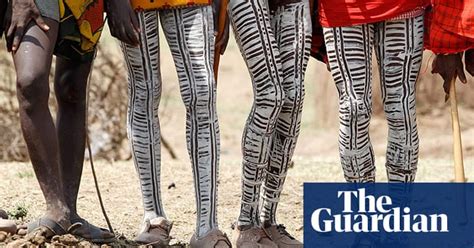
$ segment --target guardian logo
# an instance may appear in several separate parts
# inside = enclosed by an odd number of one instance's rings
[[[378,183],[362,184],[340,183],[304,183],[304,247],[329,248],[366,247],[385,248],[445,248],[450,247],[474,248],[474,183],[413,183],[409,184],[399,183]]]
[[[330,208],[319,208],[314,211],[311,216],[311,226],[315,231],[324,233],[333,231],[340,232],[378,232],[382,229],[386,232],[448,232],[448,216],[445,214],[432,214],[428,215],[422,214],[411,214],[410,207],[404,207],[403,210],[399,207],[393,207],[392,198],[387,195],[376,197],[372,195],[366,195],[366,189],[362,188],[355,191],[337,191],[337,198],[341,199],[344,207],[341,214],[334,214]],[[356,208],[353,208],[353,201],[357,201]]]

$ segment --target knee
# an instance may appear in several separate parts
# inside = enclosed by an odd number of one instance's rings
[[[71,81],[69,82],[63,82],[65,81],[55,84],[55,93],[58,104],[66,104],[81,105],[85,105],[86,101],[86,86],[81,87]]]
[[[267,110],[271,110],[271,112],[280,112],[283,107],[286,95],[281,86],[279,85],[273,84],[275,85],[269,85],[265,87],[262,87],[262,90],[257,84],[256,89],[255,101],[257,106],[262,106],[266,108]]]
[[[289,90],[285,91],[285,99],[286,105],[292,108],[293,109],[302,107],[303,105],[305,93],[305,90],[302,84],[301,86],[293,88]]]
[[[365,101],[358,99],[349,99],[348,97],[343,99],[342,100],[340,104],[340,116],[341,120],[346,121],[369,121],[372,113],[371,106],[366,103]]]
[[[416,114],[415,99],[409,99],[410,104],[406,104],[398,100],[396,102],[386,103],[384,105],[384,111],[388,121],[390,123],[404,122],[408,120],[412,122],[416,121]]]
[[[49,93],[48,80],[50,75],[46,72],[33,72],[26,72],[18,73],[17,78],[17,94],[19,102],[20,108],[26,111],[32,110],[36,107],[46,104],[48,104]]]

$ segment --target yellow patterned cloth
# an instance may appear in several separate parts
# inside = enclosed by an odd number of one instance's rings
[[[182,8],[202,5],[208,5],[212,3],[212,0],[131,0],[132,5],[135,10],[136,11],[140,11],[157,9],[161,9]]]
[[[93,57],[95,53],[95,48],[100,38],[104,24],[104,4],[103,0],[59,0],[60,18],[59,38],[55,49],[56,53],[70,59],[85,61],[90,61]]]

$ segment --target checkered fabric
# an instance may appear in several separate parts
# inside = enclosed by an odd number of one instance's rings
[[[432,0],[432,7],[428,12],[426,20],[425,47],[437,54],[457,53],[474,48],[474,0]]]

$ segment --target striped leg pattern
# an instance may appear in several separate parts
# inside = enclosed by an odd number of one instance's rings
[[[161,150],[160,141],[160,127],[158,113],[158,109],[162,90],[161,83],[158,27],[159,23],[158,15],[157,11],[138,12],[138,17],[142,31],[140,35],[141,44],[140,47],[134,47],[122,42],[121,45],[128,71],[128,78],[129,84],[128,89],[129,97],[127,121],[127,129],[132,151],[134,162],[139,176],[143,202],[145,220],[150,220],[161,216],[166,218],[161,201],[160,186]]]
[[[285,181],[289,163],[290,163],[295,149],[300,129],[304,95],[304,77],[309,57],[311,42],[311,24],[308,1],[303,1],[278,7],[272,14],[271,18],[272,25],[279,48],[282,63],[283,79],[283,89],[285,93],[285,97],[283,106],[277,121],[276,129],[273,137],[270,162],[267,166],[265,172],[265,180],[263,186],[263,198],[260,217],[261,221],[272,225],[276,225],[276,212],[280,196]]]
[[[182,98],[186,108],[186,135],[188,151],[191,161],[194,177],[197,212],[197,220],[196,233],[197,237],[203,236],[212,229],[217,227],[216,207],[217,199],[217,185],[219,154],[219,129],[216,108],[216,89],[213,75],[214,31],[212,7],[202,7],[140,12],[139,17],[142,31],[141,45],[138,49],[122,44],[129,70],[130,89],[129,132],[136,164],[140,177],[146,218],[165,215],[161,208],[159,186],[160,182],[159,175],[160,159],[158,109],[159,96],[161,91],[161,79],[159,69],[159,53],[158,20],[160,20],[176,66]]]
[[[423,16],[399,20],[388,21],[377,24],[375,41],[376,45],[376,53],[381,74],[382,92],[385,114],[388,121],[389,130],[388,135],[387,158],[386,167],[389,181],[400,182],[411,182],[415,180],[418,161],[418,155],[419,143],[416,120],[416,99],[415,95],[416,83],[421,65],[423,50]]]
[[[372,109],[371,95],[372,71],[371,61],[372,59],[372,49],[374,42],[374,25],[358,25],[349,27],[324,28],[325,41],[328,52],[328,56],[331,72],[337,87],[339,95],[339,119],[340,123],[339,136],[339,149],[341,162],[344,173],[345,179],[350,182],[370,182],[375,181],[375,174],[374,153],[370,142],[369,131],[369,126]]]
[[[269,12],[265,2],[258,0],[229,0],[229,13],[236,39],[248,68],[251,76],[254,93],[254,102],[244,130],[242,141],[243,161],[241,210],[237,225],[258,225],[259,219],[259,206],[260,190],[264,177],[264,170],[269,163],[271,144],[278,118],[282,109],[284,100],[282,68],[278,46],[271,25]]]
[[[412,18],[386,21],[373,24],[334,28],[325,28],[324,32],[332,74],[339,92],[340,110],[340,129],[339,142],[341,162],[346,180],[350,182],[375,182],[375,167],[374,156],[368,133],[371,113],[372,49],[374,44],[381,76],[381,87],[385,113],[389,126],[386,169],[389,181],[398,182],[412,182],[415,178],[418,159],[418,137],[416,119],[415,96],[415,86],[421,65],[423,45],[423,16]]]

